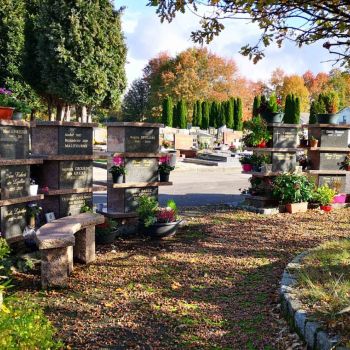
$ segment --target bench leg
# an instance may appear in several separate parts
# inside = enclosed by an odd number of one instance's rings
[[[67,249],[68,266],[68,275],[70,275],[73,271],[73,246],[69,246]]]
[[[41,250],[41,279],[42,287],[45,289],[49,287],[62,287],[67,284],[69,264],[68,254],[68,250],[70,247],[66,247],[62,248],[57,248],[51,249]]]
[[[88,264],[95,260],[95,226],[92,226],[85,229],[81,230],[75,234],[75,239],[74,254],[74,258],[86,264]]]

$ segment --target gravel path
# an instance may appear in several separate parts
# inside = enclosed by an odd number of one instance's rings
[[[234,211],[221,207],[208,207],[201,209],[189,210],[185,212],[187,223],[174,238],[161,241],[153,241],[138,238],[117,241],[114,246],[99,247],[98,260],[88,267],[77,266],[66,290],[39,292],[39,277],[35,275],[17,275],[21,288],[20,293],[27,290],[46,307],[46,313],[59,330],[59,336],[73,349],[250,349],[303,349],[296,335],[289,333],[286,323],[280,318],[279,311],[278,288],[283,268],[298,253],[323,241],[340,237],[349,237],[349,221],[350,209],[339,210],[327,215],[314,211],[307,214],[264,216]]]

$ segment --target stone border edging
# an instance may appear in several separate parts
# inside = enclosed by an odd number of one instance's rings
[[[306,251],[295,257],[287,266],[284,271],[280,285],[279,293],[281,298],[281,309],[283,314],[292,328],[296,330],[300,337],[307,343],[308,349],[326,350],[330,350],[334,349],[339,350],[350,350],[349,348],[337,346],[341,340],[341,336],[336,336],[332,337],[323,330],[320,323],[310,320],[300,301],[294,288],[297,282],[294,271],[300,268],[302,259],[309,253]]]

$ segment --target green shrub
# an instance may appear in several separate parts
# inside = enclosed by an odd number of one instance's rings
[[[277,176],[274,182],[273,189],[273,195],[280,203],[284,204],[305,202],[309,201],[312,197],[314,189],[314,185],[307,177],[303,175],[293,174],[288,173]]]
[[[158,209],[159,205],[157,201],[154,197],[143,195],[139,197],[138,206],[137,210],[136,211],[139,217],[139,219],[144,225],[146,227],[150,226],[156,222],[156,213]]]
[[[242,140],[246,147],[254,147],[258,145],[263,141],[269,141],[272,137],[270,132],[268,131],[266,122],[260,117],[255,117],[250,120],[249,120],[244,123],[244,127],[245,131],[249,131],[245,135]]]
[[[315,202],[320,203],[320,205],[325,206],[331,204],[333,201],[334,196],[336,195],[336,191],[333,189],[329,188],[329,186],[328,185],[324,185],[319,187],[318,187],[316,191],[314,192],[313,197],[312,197]]]
[[[0,348],[8,350],[28,350],[43,349],[47,350],[54,349],[63,349],[63,343],[54,340],[55,330],[51,323],[47,320],[39,306],[22,298],[11,297],[6,299],[7,312],[0,312]]]

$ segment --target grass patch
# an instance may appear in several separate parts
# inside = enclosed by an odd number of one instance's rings
[[[348,341],[350,341],[350,263],[350,240],[338,240],[324,243],[312,251],[303,261],[302,268],[297,272],[298,282],[298,287],[300,291],[302,301],[309,306],[316,317],[320,318],[327,323],[328,327],[340,330],[342,334],[347,335]]]

